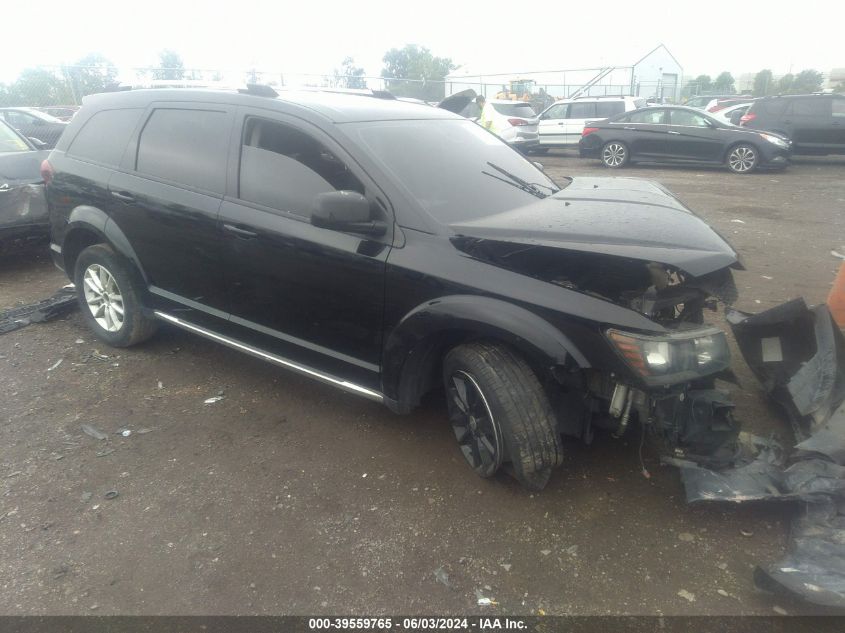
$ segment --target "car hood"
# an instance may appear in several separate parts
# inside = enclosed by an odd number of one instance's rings
[[[0,185],[28,184],[41,182],[40,167],[43,160],[47,158],[50,152],[49,150],[40,150],[36,151],[16,152],[0,152]]]
[[[662,263],[697,277],[728,267],[742,268],[737,253],[719,234],[691,211],[659,183],[633,178],[583,178],[573,178],[567,187],[555,194],[531,204],[498,214],[450,225],[459,236],[550,247]]]

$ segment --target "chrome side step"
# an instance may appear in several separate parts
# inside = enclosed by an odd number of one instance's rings
[[[235,349],[295,371],[354,394],[379,402],[383,402],[383,394],[353,383],[348,382],[323,373],[243,343],[160,311],[154,311],[155,316],[167,322],[228,346]]]

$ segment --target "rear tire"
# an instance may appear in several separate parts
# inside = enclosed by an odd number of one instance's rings
[[[605,143],[601,150],[600,158],[603,164],[608,168],[617,169],[624,167],[629,163],[629,150],[626,144],[618,141],[612,141]]]
[[[727,154],[726,160],[726,164],[729,170],[737,174],[744,175],[753,172],[757,167],[759,163],[759,153],[756,147],[747,143],[740,143],[730,148]]]
[[[96,336],[113,347],[129,347],[150,338],[156,332],[158,321],[144,315],[140,299],[143,286],[139,275],[132,265],[117,254],[108,244],[96,244],[82,251],[76,261],[74,280],[82,315],[89,327]]]
[[[450,420],[461,450],[467,462],[482,477],[492,477],[506,461],[511,463],[514,477],[527,489],[540,490],[547,484],[553,469],[562,463],[563,451],[554,413],[537,377],[524,360],[508,348],[497,344],[477,342],[459,346],[450,351],[444,359],[443,374]]]

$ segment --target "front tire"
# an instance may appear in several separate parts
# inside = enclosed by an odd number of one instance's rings
[[[523,359],[506,347],[490,343],[471,343],[455,347],[444,359],[443,374],[450,420],[461,451],[469,465],[482,477],[492,477],[504,463],[510,462],[514,476],[525,488],[539,491],[547,484],[553,468],[562,464],[562,445],[553,411],[536,375]]]
[[[84,249],[76,261],[74,280],[82,315],[89,327],[96,336],[113,347],[127,347],[141,342],[151,337],[157,329],[157,321],[144,315],[140,299],[142,287],[138,274],[130,264],[118,256],[111,247],[105,244],[97,244]]]
[[[602,148],[600,158],[602,162],[606,167],[616,169],[621,168],[627,165],[629,161],[629,149],[624,143],[616,141],[612,141],[605,144]]]
[[[759,154],[757,149],[753,145],[742,143],[732,147],[728,152],[726,160],[726,164],[730,171],[734,173],[744,175],[752,172],[757,168],[759,161]]]

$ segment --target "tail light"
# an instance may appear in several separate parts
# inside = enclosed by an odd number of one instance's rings
[[[524,119],[516,118],[509,118],[508,121],[512,126],[524,126],[529,125],[529,122]]]
[[[47,159],[42,161],[40,168],[40,174],[45,184],[49,185],[53,178],[54,173],[53,168]]]
[[[584,137],[590,134],[599,130],[599,128],[595,127],[585,127],[582,132],[582,137]]]
[[[742,126],[752,122],[755,119],[757,115],[749,112],[744,115],[740,118],[740,126]]]

